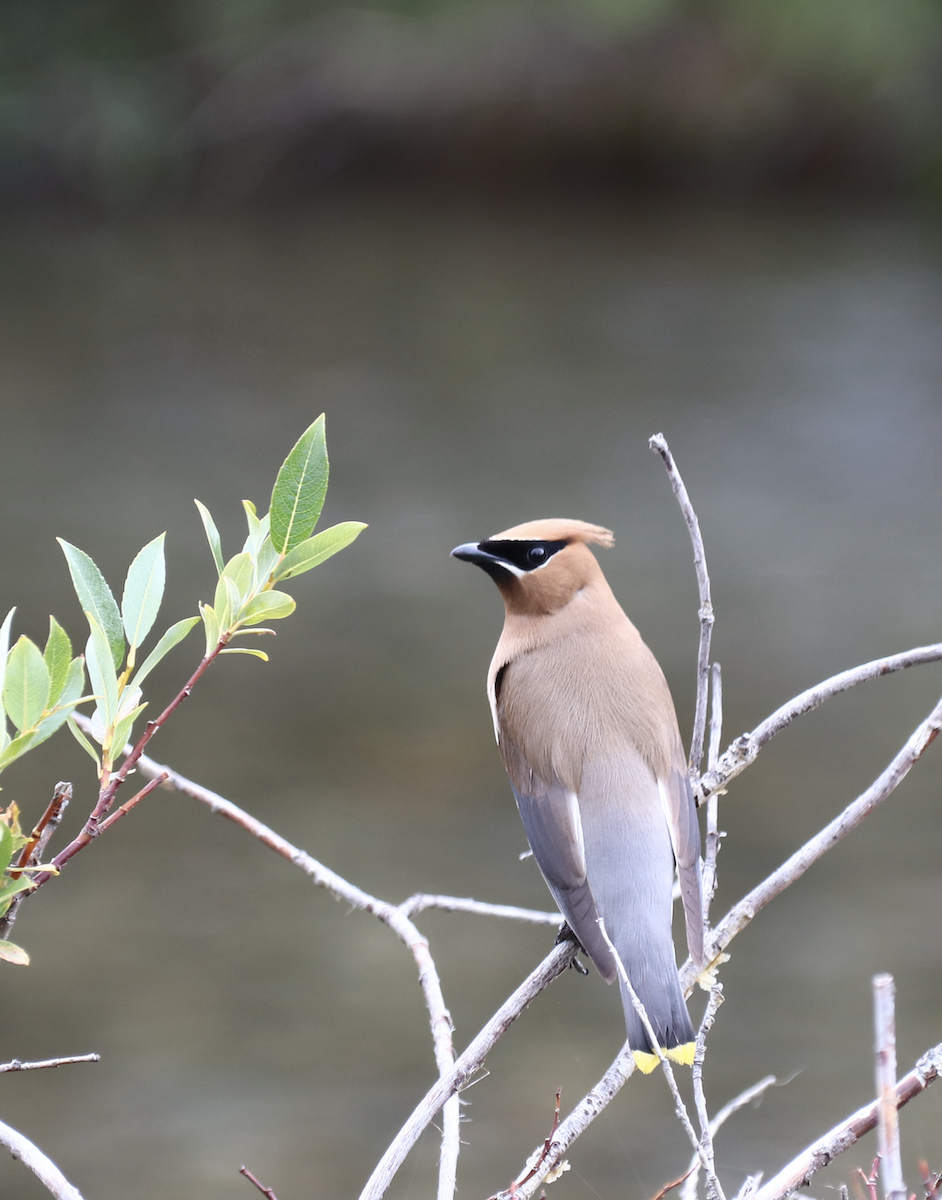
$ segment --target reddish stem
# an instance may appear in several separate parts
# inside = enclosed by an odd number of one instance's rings
[[[231,635],[228,631],[221,636],[215,648],[203,658],[184,686],[158,717],[148,722],[141,736],[109,783],[101,788],[98,800],[82,830],[73,841],[52,860],[54,866],[60,868],[75,854],[88,845],[109,822],[102,822],[110,808],[118,789],[124,782],[152,738],[184,700],[188,697],[196,683],[228,643]],[[33,892],[52,876],[48,871],[35,876]],[[133,798],[135,803],[154,786],[149,784],[139,795]]]
[[[273,1189],[263,1186],[260,1182],[247,1167],[243,1166],[239,1168],[239,1173],[245,1177],[265,1196],[270,1200],[278,1200],[275,1195]]]

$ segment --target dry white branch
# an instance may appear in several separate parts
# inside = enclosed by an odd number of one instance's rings
[[[779,732],[788,726],[796,717],[812,710],[828,699],[864,682],[914,666],[942,660],[942,643],[936,643],[872,661],[840,673],[799,694],[775,711],[750,733],[743,734],[728,747],[715,767],[708,770],[694,788],[699,803],[713,792],[724,787],[754,761],[761,749]]]
[[[706,1051],[706,1038],[714,1022],[717,1010],[724,1000],[722,986],[716,982],[711,989],[709,1001],[698,1031],[692,1068],[692,1081],[701,1134],[698,1149],[693,1158],[687,1183],[693,1180],[690,1196],[696,1197],[696,1183],[700,1164],[707,1169],[707,1193],[711,1200],[722,1200],[723,1194],[716,1175],[713,1136],[713,1125],[710,1120],[702,1076],[703,1065]]]
[[[942,728],[942,700],[940,700],[925,721],[920,724],[898,753],[874,783],[776,870],[731,908],[712,933],[706,951],[707,960],[713,961],[762,908],[799,878],[834,845],[855,828],[892,793]],[[681,970],[681,980],[686,990],[691,989],[699,972],[688,959]]]
[[[482,1066],[488,1053],[513,1022],[541,991],[570,965],[577,951],[576,942],[566,941],[555,946],[553,950],[497,1011],[458,1058],[452,1071],[443,1077],[431,1088],[387,1149],[361,1193],[360,1200],[380,1200],[414,1144],[447,1099],[463,1089]]]
[[[761,1096],[771,1086],[777,1083],[777,1077],[769,1075],[738,1095],[721,1108],[709,1124],[710,1136],[714,1137],[727,1119],[746,1105]],[[699,1155],[694,1155],[691,1160],[688,1174],[680,1193],[681,1200],[696,1200],[700,1166]]]
[[[560,913],[526,909],[515,906],[493,904],[477,901],[473,899],[418,893],[401,903],[398,907],[406,916],[412,917],[425,910],[433,908],[456,912],[466,912],[481,915],[554,926],[562,925],[564,919]]]
[[[873,978],[875,1041],[875,1074],[878,1105],[878,1150],[881,1160],[879,1169],[885,1200],[906,1200],[906,1191],[903,1179],[900,1148],[898,1114],[896,1106],[896,1082],[895,987],[892,975],[880,974]]]
[[[710,648],[714,619],[709,576],[707,571],[704,548],[698,518],[691,502],[664,435],[660,433],[649,438],[649,447],[661,456],[667,470],[671,485],[686,521],[692,545],[699,593],[700,640],[698,649],[696,706],[690,750],[689,764],[692,771],[699,771],[703,753],[710,671]]]
[[[781,1200],[796,1189],[809,1183],[814,1174],[856,1143],[862,1136],[875,1128],[878,1120],[879,1102],[875,1100],[857,1111],[805,1149],[763,1186],[751,1193],[750,1200]],[[900,1108],[927,1088],[942,1073],[942,1042],[920,1058],[914,1069],[900,1080],[895,1089],[896,1107]]]
[[[91,1053],[85,1055],[56,1058],[45,1060],[29,1062],[21,1062],[15,1059],[0,1065],[0,1073],[56,1068],[65,1065],[100,1061],[100,1055],[96,1053]]]
[[[715,894],[717,878],[717,861],[721,837],[718,825],[718,791],[713,791],[707,801],[706,832],[703,877],[703,925],[708,926],[710,908]],[[720,664],[715,662],[712,667],[710,738],[707,763],[709,771],[715,769],[718,760],[723,718],[722,705],[722,676]]]
[[[40,1181],[57,1200],[83,1200],[80,1192],[65,1177],[56,1165],[26,1137],[5,1123],[0,1122],[0,1144],[6,1147],[14,1158],[20,1160]]]

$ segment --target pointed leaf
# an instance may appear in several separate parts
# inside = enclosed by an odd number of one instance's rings
[[[70,717],[67,722],[70,731],[78,742],[87,752],[91,756],[100,772],[101,766],[100,757],[92,742],[87,738],[85,734],[77,725],[74,720]]]
[[[118,606],[108,585],[96,564],[85,552],[59,538],[59,543],[66,557],[75,590],[84,611],[92,614],[107,640],[114,666],[120,669],[125,651],[124,628]]]
[[[222,572],[224,565],[220,534],[208,509],[199,500],[195,500],[204,528],[218,574]]]
[[[198,616],[183,619],[177,622],[168,629],[134,675],[133,684],[139,686],[152,670],[172,648],[185,638],[189,632],[201,620]]]
[[[0,753],[0,770],[4,769],[28,751],[37,741],[37,731],[31,730],[12,739]]]
[[[253,625],[265,620],[276,620],[288,617],[296,609],[296,603],[292,597],[286,593],[270,590],[254,597],[243,609],[240,615],[240,621],[247,625]]]
[[[132,647],[140,647],[153,625],[162,602],[165,583],[165,563],[164,546],[165,534],[161,534],[143,547],[132,562],[127,575],[122,600],[122,620],[128,644]]]
[[[39,648],[23,634],[9,653],[3,689],[3,707],[16,729],[21,732],[32,729],[40,719],[48,701],[50,686],[49,672]]]
[[[266,662],[270,661],[268,655],[261,651],[253,649],[240,647],[232,647],[221,650],[220,654],[241,654],[250,655],[259,658]]]
[[[111,749],[112,757],[116,758],[124,753],[125,746],[129,742],[134,722],[146,706],[145,702],[139,705],[124,716],[120,718],[116,725],[112,738]]]
[[[86,616],[89,622],[91,633],[86,646],[86,664],[92,689],[97,698],[96,712],[105,727],[111,726],[117,714],[118,703],[117,682],[115,669],[104,633],[93,615],[87,612]]]
[[[251,501],[243,499],[242,503],[246,516],[248,528],[248,534],[242,550],[254,557],[264,537],[260,521],[257,515],[255,504]]]
[[[325,419],[322,414],[303,434],[291,451],[278,473],[273,490],[270,504],[271,540],[278,553],[287,553],[310,536],[319,518],[326,494],[329,468],[325,438]]]
[[[209,605],[200,604],[200,611],[201,617],[204,624],[206,640],[206,654],[208,655],[215,649],[219,642],[220,630],[219,622],[213,607]]]
[[[16,965],[29,965],[29,957],[26,951],[20,947],[6,940],[0,940],[0,960],[6,961]]]
[[[272,580],[274,571],[278,563],[280,557],[268,536],[266,536],[259,549],[256,560],[256,586],[260,587]]]
[[[274,581],[281,581],[308,571],[354,541],[366,525],[359,522],[343,522],[325,530],[295,547],[277,567],[274,573]]]
[[[0,822],[0,875],[6,870],[12,859],[14,851],[13,835],[9,826],[4,822]]]
[[[5,679],[5,674],[9,648],[9,640],[12,622],[16,610],[14,606],[8,613],[0,627],[0,695],[2,695],[2,691]],[[0,721],[0,727],[2,727],[2,721]]]
[[[38,725],[33,745],[37,745],[48,738],[62,726],[74,710],[76,704],[82,696],[85,677],[83,658],[79,657],[72,661],[64,688],[53,710]]]
[[[49,675],[50,683],[48,704],[52,706],[56,703],[64,688],[72,662],[72,646],[68,636],[52,615],[49,619],[49,632],[43,655]]]

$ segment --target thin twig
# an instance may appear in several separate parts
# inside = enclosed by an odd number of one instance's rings
[[[40,863],[45,850],[61,820],[72,796],[72,784],[67,782],[59,782],[54,789],[53,795],[45,811],[33,830],[29,840],[23,848],[17,862],[17,869],[10,872],[10,879],[20,878],[23,868]],[[23,892],[15,896],[0,922],[0,939],[6,939],[15,921],[20,904],[28,893]]]
[[[718,790],[709,795],[707,802],[705,853],[703,877],[703,908],[704,926],[708,927],[710,907],[715,894],[717,879],[717,860],[720,847],[720,834],[718,826]],[[713,663],[712,670],[710,737],[707,764],[710,771],[716,769],[722,732],[722,676],[720,663]]]
[[[674,492],[686,521],[692,544],[699,594],[700,639],[698,652],[696,705],[689,761],[691,771],[699,772],[703,753],[709,683],[710,648],[714,619],[709,576],[707,570],[703,543],[697,516],[664,435],[660,432],[649,439],[649,446],[662,457]]]
[[[702,1162],[707,1168],[707,1192],[711,1200],[719,1200],[723,1195],[716,1176],[713,1137],[713,1126],[710,1120],[703,1084],[702,1073],[706,1049],[706,1037],[713,1025],[717,1011],[724,999],[722,986],[716,982],[711,989],[709,1001],[698,1031],[692,1068],[692,1084],[701,1132],[699,1147],[691,1162],[692,1171],[688,1184],[690,1197],[696,1197],[697,1164]],[[686,1186],[682,1195],[688,1194]]]
[[[262,1185],[255,1175],[244,1165],[239,1168],[239,1173],[249,1180],[257,1189],[261,1193],[269,1200],[277,1200],[273,1189]]]
[[[611,1065],[599,1081],[560,1124],[548,1149],[543,1145],[539,1146],[530,1157],[512,1188],[499,1194],[494,1200],[529,1200],[546,1177],[560,1168],[567,1150],[611,1102],[634,1072],[637,1066],[627,1041]],[[542,1160],[535,1175],[530,1174],[531,1166],[542,1155]]]
[[[94,839],[101,830],[103,821],[110,809],[118,790],[134,767],[152,738],[191,693],[194,686],[226,647],[232,634],[227,630],[221,636],[216,646],[204,656],[184,686],[156,718],[148,722],[138,740],[130,749],[124,748],[125,758],[118,770],[113,773],[107,782],[103,781],[97,802],[79,834],[52,860],[55,867],[60,868]],[[52,873],[42,872],[35,877],[34,886],[30,894],[47,882]],[[91,732],[91,724],[88,718],[73,713],[73,719],[84,729]]]
[[[598,924],[601,935],[615,961],[620,980],[628,994],[632,1004],[641,1021],[653,1050],[660,1062],[668,1085],[674,1099],[676,1114],[707,1175],[712,1200],[726,1200],[702,1141],[696,1134],[678,1087],[671,1064],[660,1045],[645,1008],[632,984],[622,960],[606,929],[604,919],[598,918]]]
[[[55,1068],[65,1065],[80,1063],[96,1062],[100,1061],[100,1055],[96,1053],[84,1054],[86,1055],[64,1057],[32,1062],[21,1062],[15,1059],[0,1065],[0,1073]]]
[[[442,1078],[431,1088],[387,1149],[361,1193],[360,1200],[378,1200],[384,1194],[409,1151],[446,1100],[463,1089],[482,1066],[488,1053],[513,1022],[547,985],[566,970],[578,949],[574,942],[567,941],[557,945],[496,1012],[457,1059],[451,1072]]]
[[[714,960],[763,907],[799,878],[834,845],[855,828],[892,793],[942,728],[942,698],[926,719],[922,722],[874,783],[776,870],[733,906],[711,934],[705,953],[708,961]],[[681,969],[681,982],[688,991],[701,971],[688,960]]]
[[[807,1185],[814,1174],[856,1143],[862,1136],[875,1128],[878,1118],[879,1102],[875,1100],[847,1118],[805,1149],[771,1179],[751,1195],[751,1200],[780,1200],[798,1188]],[[921,1057],[913,1070],[901,1079],[896,1087],[896,1108],[901,1107],[923,1091],[942,1073],[942,1042]]]
[[[777,1077],[769,1075],[735,1097],[720,1109],[710,1122],[710,1131],[713,1138],[727,1119],[746,1105],[764,1094],[769,1087],[777,1083]],[[697,1193],[697,1183],[699,1175],[699,1156],[693,1156],[690,1166],[691,1172],[681,1194],[681,1200],[694,1200]]]
[[[873,980],[875,1039],[875,1072],[878,1106],[878,1151],[880,1158],[880,1172],[885,1200],[906,1200],[906,1191],[902,1172],[898,1116],[895,1100],[896,1080],[895,986],[891,974],[878,974]]]
[[[40,1181],[57,1200],[83,1200],[80,1193],[65,1177],[56,1165],[32,1142],[16,1130],[0,1121],[0,1144],[6,1147],[14,1158],[19,1159]]]
[[[423,911],[433,908],[456,912],[465,912],[533,923],[559,926],[565,920],[560,913],[526,909],[515,906],[492,904],[472,899],[430,894],[418,893],[403,901],[397,908],[407,916],[412,917]]]
[[[775,711],[751,732],[743,734],[728,747],[715,767],[707,771],[695,786],[694,791],[699,803],[713,791],[723,788],[753,762],[762,748],[797,717],[814,709],[824,701],[869,680],[912,667],[942,660],[942,643],[936,643],[871,661],[837,674],[794,697]]]

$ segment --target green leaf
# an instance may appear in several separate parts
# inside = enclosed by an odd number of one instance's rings
[[[248,534],[242,550],[254,557],[265,535],[261,522],[257,516],[256,505],[251,501],[243,499],[242,503],[246,516],[248,528]]]
[[[29,965],[29,957],[26,951],[20,947],[6,940],[0,940],[0,960],[6,961],[16,965]]]
[[[13,835],[9,826],[4,822],[0,821],[0,874],[6,871],[12,859],[14,851]]]
[[[37,745],[44,741],[60,728],[70,716],[82,694],[85,677],[83,658],[79,657],[72,661],[63,690],[54,707],[50,705],[51,711],[38,725],[33,746]]]
[[[276,620],[288,617],[296,609],[296,603],[292,597],[285,593],[271,590],[257,595],[245,606],[240,614],[240,621],[247,625],[253,625],[265,620]]]
[[[4,709],[17,730],[23,732],[31,729],[38,723],[47,704],[50,690],[50,678],[46,664],[38,648],[30,639],[22,635],[9,653],[2,695]]]
[[[2,696],[2,690],[4,685],[7,660],[9,648],[9,642],[12,620],[16,610],[14,606],[8,613],[0,627],[0,696]]]
[[[209,511],[199,500],[195,500],[213,557],[218,574],[222,573],[224,562],[219,532]]]
[[[0,770],[4,769],[34,746],[37,742],[37,731],[30,730],[10,740],[0,754]]]
[[[254,568],[251,555],[243,552],[231,558],[225,566],[217,584],[213,604],[221,630],[228,629],[254,588]]]
[[[296,546],[277,567],[274,574],[274,581],[281,581],[308,571],[354,541],[366,525],[359,522],[344,522],[329,528]]]
[[[69,730],[72,733],[79,745],[83,747],[92,758],[95,763],[99,772],[101,768],[101,763],[99,755],[92,742],[87,738],[85,734],[77,725],[73,719],[69,717],[67,722]]]
[[[91,686],[97,700],[96,711],[104,727],[108,728],[112,725],[118,710],[118,696],[116,675],[107,640],[104,633],[93,615],[87,612],[86,616],[89,622],[91,633],[86,646],[86,662]]]
[[[56,704],[65,686],[72,662],[72,646],[68,636],[52,615],[49,619],[49,632],[43,656],[48,671],[50,683],[48,702],[50,706]]]
[[[140,646],[153,626],[163,598],[165,582],[165,563],[164,546],[165,534],[161,534],[143,547],[133,560],[128,571],[122,599],[122,613],[123,625],[128,644],[132,647]]]
[[[253,649],[240,647],[232,647],[221,650],[220,654],[242,654],[254,656],[266,662],[269,661],[268,655],[261,651]]]
[[[311,535],[322,510],[327,488],[329,468],[325,437],[325,419],[322,414],[304,433],[293,448],[279,471],[273,489],[270,506],[271,540],[279,554],[288,553]]]
[[[220,633],[220,625],[213,606],[201,604],[200,609],[201,618],[204,624],[206,639],[206,654],[209,655],[218,645]]]
[[[98,567],[86,553],[59,538],[59,543],[66,557],[75,590],[84,611],[92,614],[99,627],[106,637],[115,668],[121,668],[125,651],[124,629],[120,612],[110,589]]]
[[[112,738],[111,749],[112,757],[116,758],[124,752],[124,748],[130,739],[133,723],[146,706],[146,702],[139,705],[118,720]]]
[[[183,619],[177,622],[167,630],[136,672],[133,677],[133,685],[140,685],[151,671],[173,647],[183,640],[194,626],[199,623],[200,617],[196,616]]]

